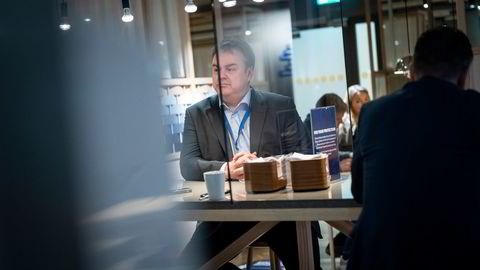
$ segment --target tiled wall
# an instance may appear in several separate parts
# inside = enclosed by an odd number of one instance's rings
[[[161,114],[161,118],[164,134],[162,139],[166,146],[167,153],[177,153],[181,151],[183,139],[184,120],[186,108],[212,95],[216,94],[211,85],[212,84],[200,84],[193,87],[189,85],[173,85],[165,86],[160,89],[160,93],[162,102]]]

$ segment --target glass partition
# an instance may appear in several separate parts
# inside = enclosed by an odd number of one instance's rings
[[[479,24],[480,18],[480,2],[470,0],[465,2],[465,14],[467,33],[467,35],[469,38],[473,48],[480,48],[480,22]]]
[[[150,203],[152,198],[172,191],[189,192],[181,187],[185,181],[203,181],[203,172],[214,171],[226,172],[219,178],[244,181],[248,170],[242,164],[260,158],[266,159],[296,153],[308,155],[321,153],[330,155],[328,170],[324,162],[308,168],[323,177],[350,171],[349,162],[352,155],[354,136],[361,106],[370,101],[393,92],[409,81],[409,70],[416,41],[423,32],[437,26],[458,26],[467,33],[474,48],[474,59],[469,78],[469,88],[480,88],[480,2],[476,0],[371,0],[353,1],[331,0],[107,0],[57,0],[29,9],[10,10],[28,15],[18,25],[19,29],[41,26],[42,32],[17,31],[13,27],[4,33],[14,32],[27,41],[24,45],[33,52],[39,36],[58,40],[61,46],[51,47],[39,42],[47,48],[45,54],[32,54],[40,57],[33,67],[40,63],[55,64],[70,77],[71,85],[58,93],[68,95],[64,103],[72,128],[70,135],[80,162],[74,168],[81,183],[76,191],[83,194],[80,212],[90,213],[131,200]],[[166,239],[175,243],[175,248],[182,248],[174,231],[167,236],[167,229],[159,235],[157,229],[140,232],[134,222],[156,224],[166,219],[154,214],[154,222],[148,219],[111,225],[119,228],[97,238],[97,228],[92,228],[87,240],[98,249],[91,249],[92,269],[122,266],[155,268],[163,261],[170,262],[174,251],[162,243]],[[42,17],[35,10],[56,13],[46,21],[35,25],[32,18]],[[115,256],[105,259],[102,255],[115,253],[114,249],[121,253],[136,249],[131,258]],[[279,167],[270,171],[279,179],[290,172]],[[64,58],[48,60],[45,55],[55,54],[57,48]],[[146,254],[153,244],[160,254]],[[6,57],[14,63],[19,63],[16,58]],[[278,190],[277,186],[260,192]],[[310,171],[300,167],[299,173]],[[245,182],[246,190],[254,190]],[[166,152],[166,163],[161,159]],[[320,165],[324,170],[314,171]],[[163,225],[175,229],[172,224]]]
[[[292,99],[300,120],[305,120],[318,101],[324,94],[333,93],[346,100],[347,79],[345,63],[341,12],[341,5],[338,1],[327,4],[313,1],[266,1],[259,3],[252,1],[227,1],[222,3],[213,1],[215,21],[216,37],[218,43],[226,39],[240,39],[246,41],[252,48],[255,54],[255,66],[254,75],[251,81],[252,89],[278,94]],[[351,12],[356,7],[349,7]]]
[[[469,0],[469,1],[464,2],[464,7],[465,29],[464,29],[468,36],[472,45],[474,53],[474,57],[472,65],[470,69],[468,78],[467,83],[468,88],[476,89],[480,89],[480,76],[477,74],[480,74],[480,2],[476,1]]]

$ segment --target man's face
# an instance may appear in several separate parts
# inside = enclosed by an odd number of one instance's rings
[[[223,96],[227,99],[231,97],[243,96],[243,95],[249,88],[249,84],[253,74],[252,68],[246,66],[246,61],[244,56],[237,50],[221,52],[219,55],[220,67],[217,63],[217,57],[213,57],[212,66],[212,79],[214,88],[219,94],[220,84],[221,82]],[[220,82],[219,79],[218,72],[220,72]]]

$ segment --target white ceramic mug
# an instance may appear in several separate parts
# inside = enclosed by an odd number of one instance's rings
[[[214,201],[221,201],[225,199],[225,181],[224,172],[222,171],[208,171],[203,174],[207,189],[209,200]]]

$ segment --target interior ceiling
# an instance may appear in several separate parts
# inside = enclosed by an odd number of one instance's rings
[[[237,5],[260,5],[268,3],[280,2],[284,2],[287,0],[264,0],[264,2],[262,3],[256,3],[251,0],[237,0]],[[193,0],[196,5],[199,6],[209,5],[211,4],[211,0]],[[216,1],[218,0],[214,0]]]
[[[198,5],[209,5],[211,2],[211,0],[194,0],[195,4]]]
[[[393,10],[400,10],[398,11],[404,10],[405,6],[405,1],[409,9],[414,8],[422,8],[424,0],[391,0]],[[454,1],[450,0],[427,0],[432,6],[435,11],[442,10],[452,10],[456,7]],[[285,2],[285,0],[266,0],[262,3],[255,3],[250,0],[242,0],[237,2],[237,6],[246,5],[263,5],[271,3],[280,2]],[[200,7],[202,6],[210,8],[211,0],[194,0],[195,4]],[[381,0],[383,10],[388,9],[389,0]],[[314,1],[312,0],[312,4]]]
[[[198,6],[203,8],[199,8],[199,12],[190,14],[190,21],[192,33],[203,33],[213,31],[211,8],[211,0],[194,0],[194,3]],[[427,0],[432,4],[433,10],[434,18],[444,18],[449,17],[453,18],[452,13],[455,7],[454,3],[449,0]],[[426,11],[423,7],[423,0],[407,0],[406,3],[408,8],[408,12],[413,14],[417,11],[422,12]],[[252,6],[252,5],[267,6],[264,4],[268,4],[281,2],[285,2],[287,0],[266,0],[262,3],[255,3],[250,0],[241,0],[237,2],[237,6],[247,5]],[[405,12],[405,0],[391,0],[393,11],[397,14]],[[381,0],[382,11],[387,12],[389,8],[389,0]],[[237,10],[238,9],[232,9],[232,11]],[[311,0],[313,4],[315,2]]]
[[[424,0],[407,0],[409,1],[401,0],[381,0],[381,2],[383,10],[384,10],[388,9],[389,5],[389,1],[390,3],[391,1],[393,10],[400,10],[405,8],[405,4],[408,8],[416,8],[423,9],[423,5],[425,2]],[[446,9],[451,10],[455,8],[455,4],[454,1],[448,0],[428,0],[427,2],[432,6],[430,7],[434,9],[432,10],[444,10]]]

